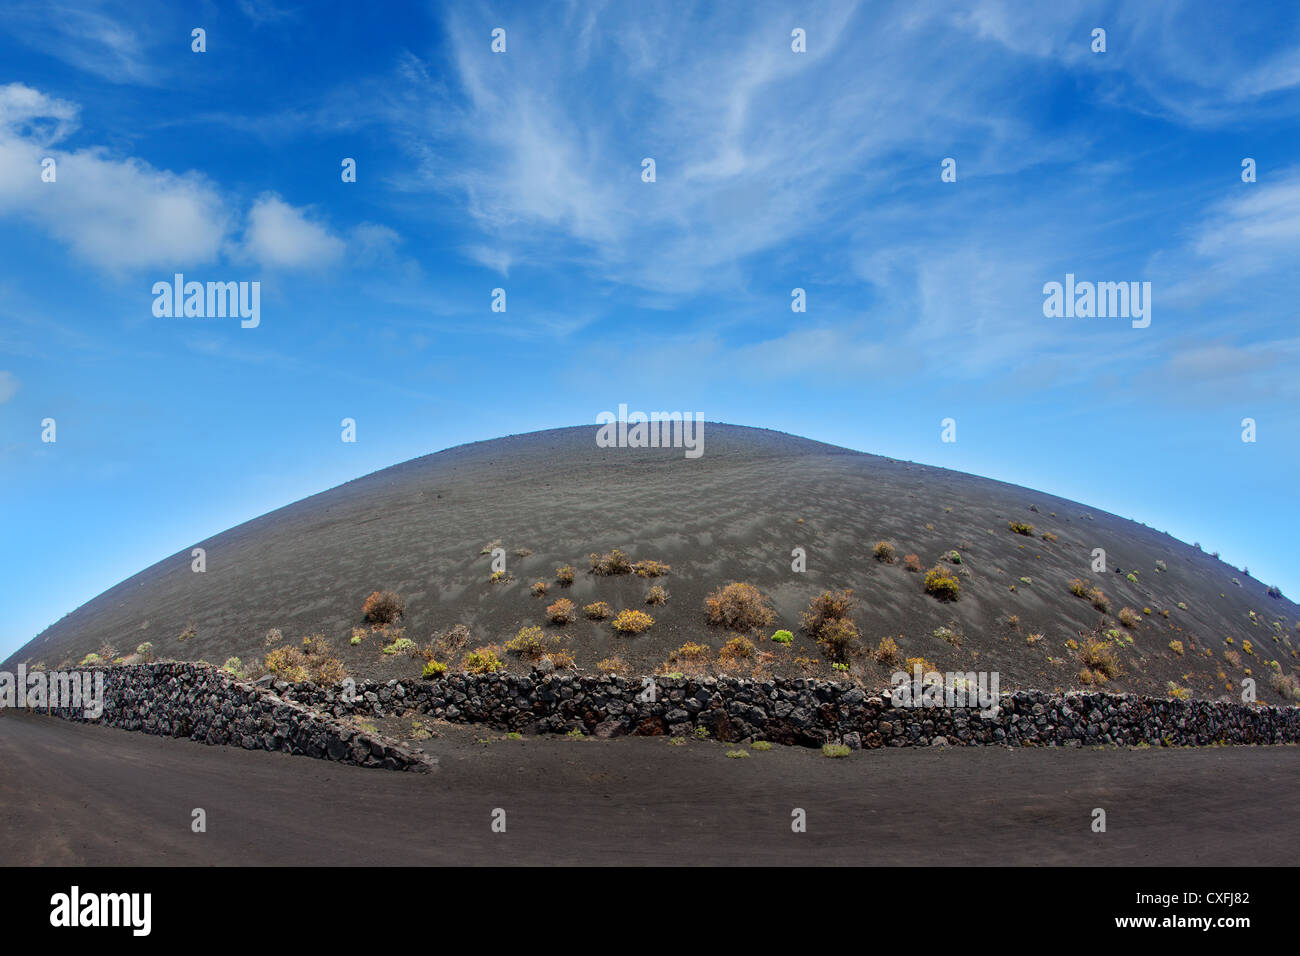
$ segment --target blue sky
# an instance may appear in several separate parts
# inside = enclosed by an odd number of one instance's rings
[[[594,420],[606,408],[683,410],[986,475],[1080,500],[1200,543],[1295,598],[1300,589],[1294,556],[1300,289],[1300,7],[1264,4],[1247,17],[1219,3],[658,3],[384,4],[228,3],[7,3],[0,8],[0,486],[4,525],[0,658],[119,579],[229,526],[378,468],[467,441]],[[1151,281],[1152,323],[1043,316],[1043,285],[1069,274],[1093,281]],[[262,322],[153,316],[151,286],[179,272],[198,281],[260,281]],[[357,443],[340,442],[342,418],[357,420]],[[940,442],[942,418],[957,419],[957,442]],[[957,182],[940,182],[943,158],[957,160]],[[1257,420],[1258,441],[1240,441],[1244,417]],[[807,290],[807,312],[790,311],[794,287]],[[343,158],[357,160],[357,183],[341,181]],[[57,442],[41,442],[42,419],[56,419]],[[791,51],[792,29],[806,30],[807,53]],[[1257,182],[1242,182],[1243,157],[1257,161]],[[206,53],[190,51],[194,27],[206,30]],[[507,291],[507,312],[490,311],[495,287]],[[506,29],[506,53],[489,49],[495,27]],[[642,158],[656,159],[656,182],[642,182]],[[41,182],[43,158],[56,160],[56,182]],[[1096,27],[1106,29],[1106,53],[1090,50]]]

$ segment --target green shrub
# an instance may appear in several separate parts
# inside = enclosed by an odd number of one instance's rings
[[[484,674],[500,672],[505,669],[505,665],[497,653],[497,649],[491,646],[483,646],[467,652],[464,661],[464,670],[472,674]]]
[[[793,639],[793,635],[790,631],[782,629],[775,632],[772,636],[771,640],[784,645],[790,645]]]
[[[960,586],[956,577],[941,565],[936,565],[926,573],[925,582],[925,591],[941,600],[957,600],[960,592]]]
[[[825,743],[822,748],[823,755],[829,758],[841,758],[848,757],[852,750],[846,745],[839,743]]]

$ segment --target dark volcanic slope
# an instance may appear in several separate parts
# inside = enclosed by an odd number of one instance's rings
[[[659,668],[671,650],[689,639],[719,647],[731,635],[705,625],[701,605],[708,591],[731,580],[753,581],[771,598],[783,626],[797,634],[790,649],[762,640],[776,672],[801,672],[796,659],[826,656],[798,627],[800,612],[820,589],[852,587],[862,602],[855,618],[867,644],[892,635],[907,655],[921,655],[946,669],[1000,670],[1003,686],[1078,687],[1081,662],[1069,643],[1119,624],[1067,590],[1071,578],[1093,579],[1110,598],[1112,616],[1125,607],[1151,610],[1118,646],[1122,672],[1107,688],[1162,693],[1170,680],[1200,696],[1219,696],[1251,671],[1265,700],[1281,701],[1268,682],[1274,660],[1288,674],[1297,666],[1299,608],[1289,600],[1269,597],[1264,585],[1197,549],[1136,523],[1046,494],[946,470],[872,456],[765,430],[708,424],[703,458],[687,460],[680,449],[603,449],[595,446],[595,426],[553,430],[463,446],[394,466],[263,516],[206,541],[207,572],[192,573],[188,548],[112,588],[43,632],[10,660],[57,666],[111,644],[122,655],[148,640],[157,655],[180,658],[261,660],[266,630],[279,627],[287,640],[324,632],[353,674],[369,676],[415,675],[420,665],[410,657],[382,655],[378,634],[350,647],[364,597],[375,588],[393,588],[406,599],[405,635],[422,644],[450,624],[467,624],[478,643],[502,643],[522,625],[544,623],[543,607],[561,595],[581,604],[604,599],[615,609],[642,606],[650,582],[634,576],[598,577],[587,574],[587,554],[622,547],[633,559],[652,558],[671,563],[668,605],[649,609],[657,624],[639,637],[618,637],[607,623],[580,619],[561,630],[582,669],[617,654],[637,672]],[[915,552],[927,568],[953,548],[962,553],[961,600],[946,605],[923,593],[922,576],[905,570],[901,558]],[[511,582],[491,585],[485,545],[498,539],[507,551]],[[852,674],[872,686],[885,684],[891,670],[860,654]],[[881,539],[893,541],[899,561],[889,566],[874,560],[872,548]],[[555,568],[568,562],[579,574],[568,590],[554,584]],[[1091,551],[1100,546],[1108,553],[1108,573],[1090,573]],[[807,573],[791,572],[791,550],[807,549]],[[532,597],[528,585],[539,579],[552,582],[547,598]],[[933,633],[942,625],[961,635],[958,648]],[[1036,526],[1031,538],[1010,531],[1012,519]],[[177,639],[191,621],[197,637]]]

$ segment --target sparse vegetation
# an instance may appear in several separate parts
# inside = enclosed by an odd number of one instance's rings
[[[852,750],[846,745],[839,743],[825,743],[822,748],[822,752],[825,757],[832,758],[841,758],[848,757]]]
[[[373,591],[364,601],[362,611],[364,620],[372,624],[383,625],[391,624],[404,615],[405,605],[401,598],[392,590]]]
[[[586,617],[593,620],[603,620],[607,618],[611,615],[612,611],[609,605],[603,601],[597,601],[584,606],[583,612]]]
[[[652,578],[667,575],[671,569],[670,565],[654,560],[641,560],[632,565],[633,571],[639,576],[645,578]]]
[[[382,653],[390,656],[402,653],[409,653],[417,648],[416,642],[406,637],[397,637],[388,645],[381,648]]]
[[[234,676],[238,678],[242,675],[243,667],[242,661],[237,657],[230,657],[224,663],[221,669],[226,671]]]
[[[572,585],[575,579],[575,571],[573,567],[569,565],[564,565],[556,568],[556,582],[562,587],[568,587]]]
[[[803,630],[815,638],[819,638],[824,628],[832,621],[850,619],[856,605],[851,588],[841,591],[824,591],[811,600],[807,611],[802,614],[801,623]]]
[[[520,628],[516,635],[506,643],[505,648],[507,652],[515,654],[524,660],[535,662],[545,655],[549,643],[543,630],[540,626],[533,625]]]
[[[195,623],[188,623],[178,637],[178,641],[184,642],[195,639],[197,629]]]
[[[553,623],[561,625],[567,624],[572,620],[575,608],[574,602],[566,598],[560,598],[546,608],[547,619]]]
[[[668,672],[666,676],[675,675],[680,678],[685,673],[699,674],[706,671],[711,661],[712,653],[711,649],[706,645],[694,642],[687,642],[669,654],[667,665],[675,669]]]
[[[422,673],[423,679],[434,679],[442,676],[448,669],[447,664],[434,660],[425,663]]]
[[[1077,597],[1082,598],[1087,597],[1089,584],[1083,580],[1078,578],[1073,578],[1069,583],[1069,587],[1070,593]]]
[[[898,643],[891,637],[885,635],[879,642],[873,656],[876,662],[883,665],[896,665],[901,658],[901,653]]]
[[[500,658],[495,647],[491,646],[482,646],[468,652],[465,656],[463,664],[464,670],[472,674],[480,674],[496,673],[505,669],[505,664]]]
[[[953,574],[941,565],[936,565],[926,573],[925,582],[925,591],[941,600],[955,601],[959,598],[960,588],[958,580]]]
[[[790,645],[793,640],[793,633],[787,630],[782,629],[776,631],[772,636],[771,640],[784,645]]]
[[[1168,645],[1169,649],[1177,655],[1182,656],[1184,653],[1184,646],[1180,640],[1171,640]]]
[[[601,576],[612,576],[632,573],[632,566],[626,554],[616,548],[603,555],[593,553],[589,556],[591,573]]]
[[[595,668],[600,674],[608,674],[624,676],[630,672],[628,665],[617,656],[613,656],[603,659],[596,663]]]
[[[1032,536],[1035,530],[1033,525],[1024,522],[1014,521],[1009,523],[1009,528],[1014,532],[1026,536]]]
[[[917,573],[922,572],[922,564],[917,554],[909,554],[904,557],[904,565],[907,571]]]
[[[530,586],[530,590],[533,595],[539,597],[544,596],[548,593],[549,587],[548,583],[539,579]]]
[[[1094,587],[1088,591],[1088,599],[1093,606],[1100,611],[1105,612],[1109,611],[1110,603],[1108,598],[1100,588]]]
[[[775,621],[775,614],[768,606],[765,597],[757,587],[748,583],[733,582],[710,593],[705,602],[706,618],[709,624],[740,630],[750,630],[764,627]]]
[[[306,638],[302,648],[286,645],[272,651],[265,656],[263,663],[265,670],[279,679],[292,683],[311,682],[321,686],[331,686],[340,682],[346,675],[342,662],[328,653],[328,644],[323,637],[317,636],[313,638]]]
[[[619,612],[612,622],[613,629],[622,634],[639,634],[646,630],[654,624],[654,619],[648,614],[639,610],[626,609]]]
[[[859,633],[854,623],[849,618],[838,618],[825,621],[816,634],[817,642],[826,652],[833,663],[844,663],[858,644]]]
[[[1051,532],[1042,532],[1041,538],[1045,541],[1049,542],[1054,542],[1058,540],[1057,535]]]
[[[1094,673],[1098,673],[1109,679],[1114,679],[1121,672],[1114,644],[1100,639],[1091,639],[1084,644],[1080,652],[1082,660]]]
[[[1118,613],[1118,619],[1125,627],[1134,628],[1140,623],[1141,617],[1135,610],[1129,607],[1125,607]]]
[[[654,585],[648,591],[645,600],[645,604],[657,606],[665,604],[668,598],[668,594],[665,588],[659,585]]]
[[[753,643],[744,637],[738,636],[727,641],[719,652],[718,662],[721,667],[734,669],[749,665],[755,657],[756,652]]]
[[[891,543],[882,540],[876,543],[873,550],[874,555],[877,561],[887,564],[893,564],[895,560],[895,551],[894,547]]]

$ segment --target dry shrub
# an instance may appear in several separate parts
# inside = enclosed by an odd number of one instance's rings
[[[712,653],[711,648],[706,645],[693,642],[686,642],[681,647],[669,653],[668,662],[664,670],[669,671],[680,671],[685,674],[696,674],[705,672],[710,664]]]
[[[1241,667],[1242,663],[1242,659],[1239,653],[1231,649],[1223,651],[1224,658],[1234,667]]]
[[[885,665],[895,665],[901,658],[901,652],[898,644],[892,637],[886,636],[881,639],[874,653],[875,662]]]
[[[927,673],[934,672],[938,673],[939,669],[937,665],[921,656],[907,657],[904,663],[904,670],[912,677],[917,666],[921,667],[922,677]]]
[[[1070,591],[1074,596],[1082,598],[1087,596],[1089,585],[1090,583],[1078,578],[1075,578],[1070,581],[1068,586]]]
[[[575,571],[573,567],[569,565],[566,565],[556,568],[556,580],[559,585],[563,587],[567,587],[573,584],[575,577]]]
[[[1125,627],[1134,628],[1140,623],[1141,617],[1137,611],[1132,608],[1126,607],[1118,613],[1118,619]]]
[[[1274,690],[1285,699],[1300,701],[1300,681],[1295,674],[1285,674],[1276,670],[1270,677],[1270,681]]]
[[[559,670],[567,669],[572,670],[575,666],[575,659],[571,650],[566,648],[555,650],[549,655],[555,668]]]
[[[1110,605],[1109,599],[1100,588],[1094,587],[1088,591],[1088,599],[1096,609],[1103,612],[1108,612]]]
[[[436,656],[445,659],[450,659],[457,655],[469,642],[471,635],[468,627],[462,624],[457,624],[446,630],[434,638],[432,645],[436,652]]]
[[[801,620],[802,629],[817,639],[829,621],[848,619],[856,607],[852,589],[841,591],[824,591],[811,600],[807,611],[803,613]]]
[[[611,674],[620,676],[624,676],[630,673],[630,667],[616,655],[597,662],[595,666],[596,670],[602,674]]]
[[[736,670],[748,665],[754,660],[756,652],[754,644],[745,637],[737,636],[726,642],[718,654],[718,662],[720,666]]]
[[[874,555],[877,561],[887,564],[893,564],[895,560],[895,548],[891,543],[882,540],[876,543],[873,550]]]
[[[1168,645],[1170,650],[1179,656],[1183,656],[1185,652],[1184,646],[1180,640],[1171,640]]]
[[[505,647],[508,652],[516,654],[522,659],[529,661],[536,661],[546,654],[548,641],[541,627],[533,625],[520,628],[515,637],[506,643]]]
[[[917,573],[922,572],[922,564],[917,554],[909,554],[904,557],[904,564],[907,571]]]
[[[531,585],[530,588],[531,593],[535,596],[541,597],[546,595],[549,589],[548,583],[544,581],[538,580]]]
[[[826,651],[829,658],[834,662],[845,663],[858,644],[859,633],[853,622],[846,618],[836,618],[825,622],[817,635],[817,641]]]
[[[1094,638],[1087,641],[1080,650],[1080,656],[1082,660],[1092,671],[1103,675],[1109,679],[1114,679],[1120,672],[1118,657],[1114,645],[1105,640]]]
[[[927,572],[924,585],[926,592],[942,600],[957,600],[960,592],[960,586],[958,581],[951,571],[941,565],[936,565]]]
[[[306,655],[300,650],[290,645],[285,645],[268,653],[264,659],[264,665],[267,671],[274,675],[279,679],[292,683],[304,682],[308,680],[306,665]]]
[[[609,576],[627,574],[632,573],[632,567],[626,554],[617,548],[601,556],[593,553],[589,556],[591,572],[601,576]]]
[[[404,615],[404,601],[392,590],[373,591],[365,600],[363,604],[363,619],[373,624],[384,625],[392,623]]]
[[[610,607],[604,600],[587,604],[583,609],[583,613],[587,618],[595,620],[602,620],[608,618],[612,612]]]
[[[661,605],[665,604],[668,596],[666,589],[661,586],[657,585],[651,587],[647,593],[645,601],[646,605]]]
[[[632,567],[636,574],[644,578],[652,578],[667,575],[671,569],[670,565],[654,560],[639,560]]]
[[[561,625],[569,623],[572,619],[575,607],[574,602],[566,598],[561,598],[546,608],[547,619],[553,623]]]
[[[767,626],[775,620],[775,614],[767,605],[765,597],[754,584],[733,582],[710,593],[705,602],[706,618],[709,624],[741,630],[750,630]]]
[[[1010,530],[1022,535],[1029,536],[1034,535],[1034,525],[1023,522],[1015,521],[1009,523]]]
[[[347,675],[342,662],[330,654],[328,642],[320,635],[304,639],[303,648],[285,645],[266,654],[263,664],[265,670],[280,679],[292,683],[311,682],[323,687],[338,685]]]
[[[654,624],[654,619],[648,614],[639,610],[626,609],[619,612],[611,622],[614,629],[623,634],[638,634],[646,630]]]

